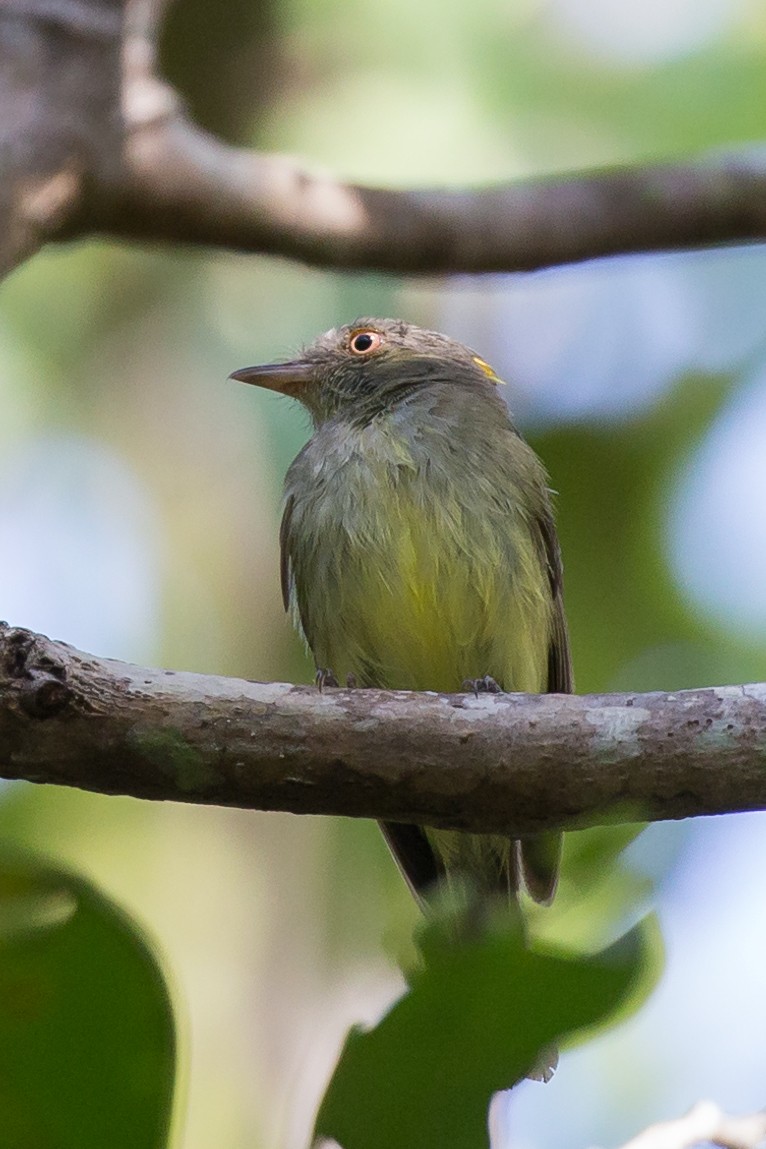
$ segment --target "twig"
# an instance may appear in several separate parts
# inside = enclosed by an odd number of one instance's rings
[[[710,1143],[723,1149],[762,1149],[766,1144],[766,1111],[743,1116],[727,1116],[712,1102],[700,1101],[683,1117],[652,1125],[620,1148],[623,1149],[691,1149],[704,1143]]]

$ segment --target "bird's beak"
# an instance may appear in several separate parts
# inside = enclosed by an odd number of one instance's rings
[[[312,380],[311,364],[301,360],[284,363],[252,366],[232,372],[228,378],[246,383],[255,385],[293,397],[299,397],[301,393]]]

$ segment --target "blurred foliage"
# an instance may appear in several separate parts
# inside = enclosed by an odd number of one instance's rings
[[[493,1092],[509,1088],[539,1063],[541,1055],[574,1030],[593,1030],[618,1008],[638,1004],[637,982],[648,988],[643,972],[650,966],[646,929],[636,928],[607,951],[588,958],[541,953],[527,948],[518,916],[502,915],[480,937],[454,938],[455,915],[434,919],[419,930],[420,966],[410,974],[410,988],[372,1031],[351,1030],[316,1121],[315,1138],[332,1137],[347,1149],[442,1149],[475,1149],[485,1143],[488,1103]]]
[[[3,853],[0,857],[0,1145],[5,1149],[102,1149],[106,1144],[115,1149],[161,1149],[168,1141],[175,1064],[175,1044],[172,1011],[158,964],[132,922],[87,882],[36,860]]]
[[[549,470],[556,489],[578,689],[657,689],[766,678],[766,633],[691,594],[670,523],[689,519],[700,450],[766,377],[765,252],[628,260],[601,278],[588,266],[529,276],[408,282],[372,275],[341,275],[261,257],[128,249],[93,243],[41,254],[5,283],[0,308],[0,615],[110,656],[216,673],[309,681],[312,667],[281,609],[276,544],[282,475],[309,432],[306,417],[277,397],[225,381],[233,368],[290,354],[319,331],[359,315],[398,314],[463,338],[505,370],[511,406]],[[205,127],[238,141],[296,153],[348,177],[392,184],[473,183],[594,165],[667,158],[765,136],[766,22],[758,0],[666,0],[660,5],[527,0],[374,5],[370,0],[212,6],[181,0],[171,8],[162,43],[163,65]],[[372,824],[154,804],[17,785],[0,800],[0,838],[51,855],[86,875],[151,931],[174,978],[186,1114],[178,1149],[302,1147],[345,1031],[353,1022],[398,1026],[402,980],[393,960],[409,955],[418,912]],[[762,1104],[758,1039],[740,1031],[736,1058],[707,1031],[713,1009],[749,975],[741,963],[763,948],[739,940],[746,923],[726,918],[751,882],[725,878],[733,836],[694,854],[701,826],[657,827],[635,842],[636,825],[568,835],[560,893],[552,909],[527,909],[534,945],[564,947],[592,971],[595,954],[637,923],[651,900],[650,877],[662,881],[661,919],[672,927],[662,1025],[642,1032],[626,1025],[570,1054],[538,1102],[545,1115],[527,1126],[536,1149],[620,1140],[660,1109],[671,1113],[704,1091],[733,1108]],[[702,579],[724,551],[736,572],[762,569],[765,479],[750,482],[704,520]],[[140,968],[152,969],[141,943],[88,886],[61,876],[57,886],[83,902],[83,928],[108,919]],[[694,977],[672,965],[682,934],[705,959]],[[44,938],[68,937],[79,916],[29,935],[41,963]],[[522,1085],[512,1096],[517,1131],[530,1095]],[[119,1019],[128,1000],[114,980],[110,1001]],[[740,523],[733,512],[747,497],[756,509]],[[73,1006],[88,986],[78,977],[70,989]],[[719,969],[708,956],[730,939]],[[740,875],[758,872],[743,852]],[[91,980],[112,976],[103,962]]]
[[[554,902],[549,908],[530,903],[525,906],[530,933],[537,943],[555,944],[566,950],[591,953],[609,944],[640,920],[651,905],[654,892],[653,882],[624,861],[623,853],[645,828],[639,822],[626,822],[568,833],[565,837],[560,883]],[[623,813],[628,818],[630,810]]]
[[[677,460],[698,440],[722,405],[732,385],[731,379],[693,377],[679,380],[672,395],[651,410],[621,426],[559,428],[535,438],[559,491],[558,509],[562,549],[566,558],[567,602],[575,651],[578,690],[586,692],[617,686],[621,671],[645,648],[665,643],[714,644],[718,638],[684,601],[666,565],[659,561],[663,506]],[[714,685],[725,679],[719,666],[695,665],[690,661],[679,675],[673,666],[644,678],[634,671],[624,690],[677,689],[694,685]]]
[[[311,10],[299,0],[282,7],[288,54],[285,64],[305,81],[286,92],[259,129],[268,147],[281,147],[333,165],[356,178],[389,182],[482,181],[541,171],[691,154],[708,147],[760,139],[766,132],[763,14],[756,2],[731,4],[728,26],[693,53],[678,51],[661,60],[609,58],[594,45],[570,35],[559,10],[587,9],[587,2],[545,3],[533,0],[487,0],[478,7],[428,0],[414,8],[401,1],[382,10],[370,0],[336,0]],[[619,25],[619,4],[599,6],[602,19]],[[701,20],[702,12],[687,6],[687,22]],[[657,6],[645,10],[647,24],[657,19]],[[627,23],[622,47],[630,47]]]

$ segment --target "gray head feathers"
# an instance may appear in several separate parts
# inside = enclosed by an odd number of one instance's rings
[[[335,417],[365,421],[405,400],[416,391],[435,384],[447,384],[493,394],[500,380],[489,365],[471,349],[445,335],[394,319],[360,318],[353,323],[332,329],[320,336],[306,347],[301,358],[310,370],[313,384],[296,396],[308,407],[317,423]]]

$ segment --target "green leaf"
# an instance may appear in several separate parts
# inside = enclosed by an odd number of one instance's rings
[[[422,948],[426,964],[411,976],[411,987],[372,1030],[352,1029],[315,1122],[315,1139],[333,1138],[346,1149],[474,1149],[487,1144],[487,1109],[492,1093],[515,1084],[538,1060],[538,1053],[577,1030],[591,1030],[619,1010],[623,1012],[647,986],[647,970],[658,968],[651,956],[651,934],[642,924],[599,955],[574,957],[526,950],[518,923],[507,919],[503,928],[467,942],[448,941],[441,925],[429,927]]]
[[[132,921],[86,881],[29,858],[0,858],[0,1149],[159,1149],[168,1142],[175,1058],[174,1024],[167,990],[154,956]]]

